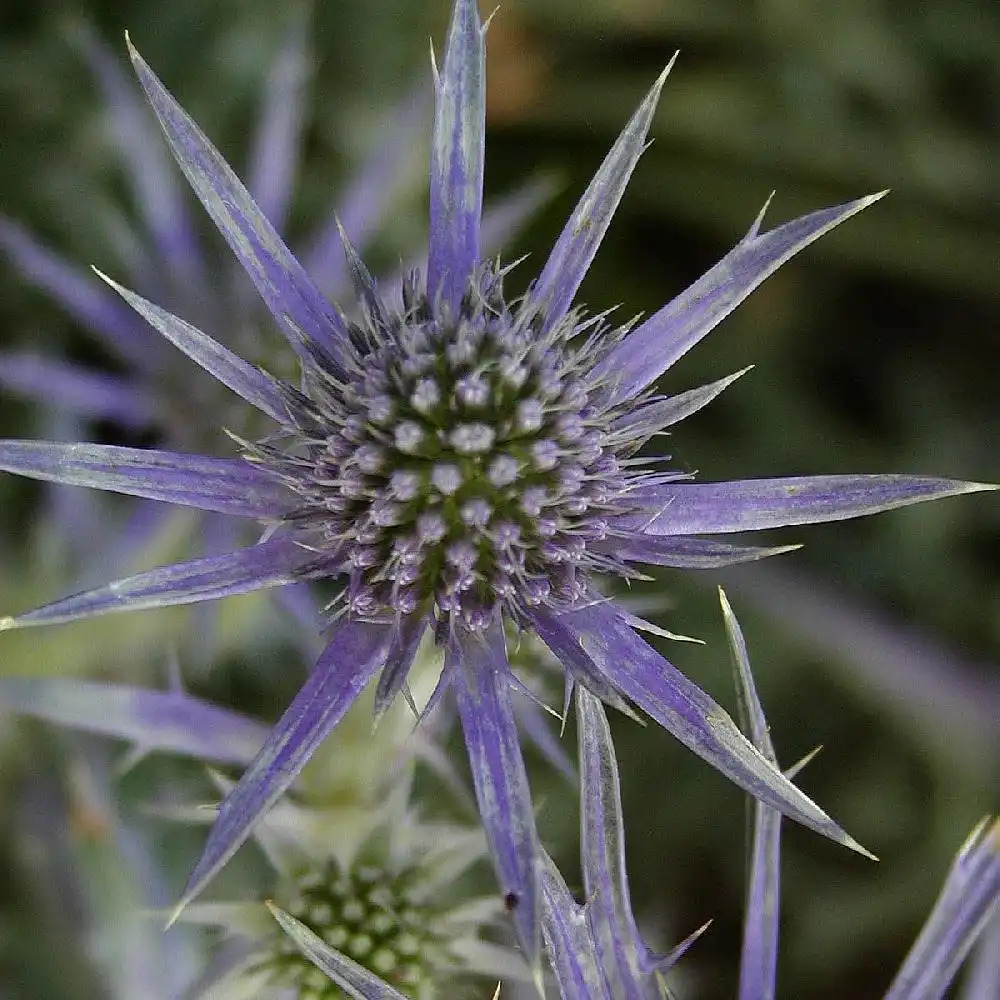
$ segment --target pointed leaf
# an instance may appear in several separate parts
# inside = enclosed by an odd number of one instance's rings
[[[199,894],[249,836],[258,822],[292,783],[316,750],[354,702],[363,689],[386,660],[392,637],[391,627],[346,620],[338,626],[315,668],[235,787],[221,804],[218,817],[209,834],[203,853],[190,877],[175,911],[175,916]]]
[[[496,617],[485,633],[470,633],[457,628],[446,649],[446,661],[450,661],[452,685],[467,747],[478,804],[507,911],[511,912],[518,940],[528,962],[533,963],[538,949],[538,907],[535,871],[537,840],[530,791],[510,698],[510,674],[501,622]]]
[[[35,479],[104,490],[237,516],[265,520],[277,520],[294,505],[294,497],[281,483],[243,459],[221,459],[162,451],[106,445],[19,440],[0,440],[0,470]]]
[[[869,856],[867,852],[771,764],[745,738],[725,710],[635,634],[612,605],[601,603],[578,610],[559,613],[535,611],[532,619],[551,633],[562,633],[560,648],[562,655],[589,659],[593,669],[599,669],[621,692],[674,735],[681,742],[753,796],[779,810],[785,815],[837,842]]]
[[[592,938],[586,916],[586,909],[575,901],[554,863],[546,852],[542,851],[539,876],[542,908],[542,931],[546,948],[558,986],[561,1000],[611,1000],[604,971]]]
[[[648,513],[625,516],[614,521],[614,528],[628,528],[651,535],[683,535],[723,533],[766,529],[799,524],[820,523],[864,516],[916,503],[969,493],[998,489],[993,485],[927,477],[892,474],[888,475],[840,475],[750,480],[710,483],[677,483],[638,488],[628,499],[645,507]]]
[[[773,1000],[775,994],[780,908],[780,833],[781,813],[755,801],[749,877],[746,896],[739,985],[739,1000]],[[737,692],[744,724],[754,745],[768,761],[778,766],[765,716],[755,687],[744,636],[725,594],[720,587],[719,593],[736,680]]]
[[[375,281],[350,239],[346,231],[338,221],[338,229],[342,247],[355,297],[371,319],[377,326],[385,328],[388,324],[377,290]]]
[[[664,83],[676,59],[676,53],[654,84],[614,144],[570,216],[530,294],[531,303],[543,311],[543,330],[551,329],[567,312],[606,233],[634,169],[645,147],[646,139]]]
[[[846,204],[818,211],[791,221],[763,235],[758,235],[759,217],[746,237],[727,255],[693,284],[627,336],[597,367],[596,371],[613,382],[612,400],[617,402],[632,398],[653,382],[726,317],[768,277],[794,255],[824,234],[881,198],[885,191]]]
[[[207,601],[289,583],[301,577],[316,560],[316,555],[297,545],[288,536],[279,536],[268,541],[234,552],[161,567],[118,580],[104,586],[76,594],[15,617],[0,618],[0,630],[63,623],[115,612],[142,610]]]
[[[427,288],[432,301],[439,296],[456,311],[479,262],[485,149],[485,57],[484,30],[480,21],[476,0],[456,0],[449,31],[442,74],[436,82],[435,111],[430,170],[430,221]]]
[[[590,904],[588,917],[602,965],[613,996],[628,1000],[643,1000],[656,994],[656,985],[641,965],[641,957],[649,953],[638,933],[632,910],[626,869],[624,828],[618,767],[609,725],[600,700],[580,685],[576,693],[579,755],[581,775],[581,853],[586,894]]]
[[[373,707],[373,716],[376,721],[383,715],[405,684],[419,646],[427,627],[427,619],[420,615],[414,615],[401,624],[393,642],[393,648],[377,684]]]
[[[211,375],[257,409],[281,423],[289,423],[289,395],[276,380],[262,370],[250,364],[192,325],[125,288],[95,268],[95,273],[121,296],[162,335]]]
[[[130,741],[144,751],[162,751],[182,754],[208,761],[246,764],[254,757],[269,732],[263,723],[178,691],[165,692],[125,686],[59,679],[27,677],[0,677],[0,709],[38,718],[61,725]]]
[[[754,681],[744,636],[742,630],[725,593],[721,587],[718,591],[735,675],[738,699],[741,711],[741,721],[753,744],[769,762],[777,767],[778,763],[770,736],[769,729]]]
[[[797,550],[801,545],[791,545],[772,547],[758,547],[738,546],[707,538],[667,535],[648,535],[634,533],[612,536],[594,547],[598,550],[605,551],[616,559],[688,569],[713,569],[753,561]]]
[[[534,624],[539,636],[563,666],[571,680],[582,685],[602,701],[624,714],[638,721],[638,717],[621,694],[615,683],[588,657],[578,655],[578,638],[571,630],[561,627],[550,614],[539,612],[534,619]]]
[[[980,936],[975,946],[975,951],[966,974],[960,1000],[993,1000],[1000,995],[1000,912],[992,917],[991,922]]]
[[[268,901],[268,908],[282,928],[292,939],[303,955],[311,961],[354,1000],[408,1000],[408,998],[370,971],[328,945],[305,925]]]
[[[972,832],[962,847],[950,870],[934,907],[904,963],[883,1000],[941,1000],[969,951],[992,917],[1000,913],[1000,821],[987,817]]]
[[[621,435],[630,439],[645,440],[657,432],[684,420],[709,404],[738,379],[751,370],[753,366],[748,366],[728,376],[703,386],[667,398],[655,400],[625,414],[613,422],[612,429],[616,436]]]
[[[257,288],[269,309],[291,345],[305,358],[317,349],[330,364],[341,371],[350,350],[345,323],[312,282],[226,162],[194,122],[177,103],[127,39],[134,67],[178,162],[197,195]]]

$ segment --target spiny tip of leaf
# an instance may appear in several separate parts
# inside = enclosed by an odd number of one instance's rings
[[[784,772],[785,776],[790,780],[794,779],[820,752],[823,748],[822,744],[818,745]]]
[[[855,852],[872,861],[878,862],[880,859],[874,854],[868,850],[846,832],[842,832],[840,843]]]
[[[169,930],[178,921],[187,905],[190,900],[186,897],[181,899],[171,911],[168,916],[164,926],[164,930]]]
[[[10,630],[18,627],[17,619],[11,616],[0,617],[0,631]]]

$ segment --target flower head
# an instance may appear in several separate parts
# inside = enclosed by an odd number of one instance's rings
[[[474,0],[456,0],[443,63],[435,75],[436,108],[430,172],[430,230],[426,275],[411,274],[398,300],[382,294],[348,238],[341,235],[355,300],[345,311],[327,301],[224,160],[132,48],[133,63],[173,151],[193,188],[253,281],[299,361],[302,378],[293,385],[247,362],[187,322],[108,280],[162,335],[274,423],[275,432],[255,440],[236,439],[239,457],[224,458],[86,445],[0,443],[0,467],[22,474],[130,493],[258,521],[266,527],[261,543],[227,554],[154,570],[1,622],[8,629],[115,611],[205,600],[306,579],[337,578],[343,587],[329,609],[337,624],[316,668],[225,802],[181,902],[188,903],[243,842],[364,688],[377,674],[376,713],[403,690],[416,646],[429,628],[445,651],[440,692],[453,691],[504,901],[527,956],[537,953],[539,910],[534,816],[513,713],[505,628],[534,630],[562,663],[570,680],[613,706],[637,705],[718,769],[764,802],[844,844],[859,846],[746,740],[726,712],[633,632],[640,621],[597,591],[601,576],[628,577],[634,562],[698,568],[756,559],[777,550],[735,546],[706,535],[846,518],[988,487],[924,477],[844,476],[701,483],[638,452],[658,431],[706,405],[732,378],[665,399],[650,389],[662,373],[792,255],[880,196],[822,210],[761,234],[761,215],[739,245],[695,284],[643,323],[620,327],[571,305],[645,144],[666,72],[656,81],[597,172],[526,296],[512,303],[503,294],[504,265],[481,259],[485,34]]]
[[[526,977],[526,969],[514,951],[483,938],[504,918],[499,898],[472,896],[461,879],[486,856],[486,844],[480,828],[435,820],[416,808],[411,791],[416,763],[427,756],[427,733],[413,734],[405,705],[394,705],[373,737],[370,733],[370,704],[360,704],[295,784],[294,795],[282,800],[253,833],[272,870],[265,890],[270,900],[366,975],[384,977],[404,996],[432,1000],[474,977]],[[65,727],[131,741],[130,765],[142,754],[166,752],[224,765],[248,763],[267,735],[265,725],[190,695],[178,687],[168,691],[48,678],[0,678],[0,709],[33,716]],[[184,923],[223,929],[228,941],[196,980],[189,960],[184,995],[196,998],[330,1000],[344,995],[301,954],[268,915],[257,879],[235,899],[192,905],[183,914]],[[87,799],[92,816],[110,815],[111,781],[106,766],[98,783],[82,786],[101,796],[102,808]],[[99,858],[100,887],[130,875],[104,849]],[[168,818],[205,823],[206,810],[153,802]],[[130,895],[107,917],[113,925],[133,921],[138,904]],[[161,882],[152,856],[144,860],[142,886],[149,890]],[[155,921],[138,921],[136,939],[161,936]],[[147,950],[126,964],[132,975],[152,957]],[[122,833],[119,845],[133,863],[141,857]],[[168,945],[191,941],[188,934],[168,937]]]

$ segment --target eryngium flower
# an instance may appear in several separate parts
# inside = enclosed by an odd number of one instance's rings
[[[425,1000],[451,996],[472,978],[527,978],[527,969],[513,950],[485,939],[484,933],[497,932],[506,915],[497,895],[473,896],[461,882],[468,870],[486,857],[486,842],[479,827],[436,820],[414,805],[411,790],[418,762],[434,758],[430,725],[414,736],[407,705],[393,705],[375,734],[370,733],[370,707],[363,698],[297,781],[292,791],[253,832],[272,869],[266,894],[366,975],[383,977],[404,995]],[[223,766],[248,764],[267,736],[267,727],[253,719],[185,693],[177,677],[169,691],[61,679],[0,677],[0,709],[134,744],[126,765],[151,752],[185,756]],[[188,906],[181,919],[225,931],[227,940],[196,980],[192,969],[183,994],[190,1000],[334,1000],[345,995],[303,957],[267,914],[256,878],[233,893],[237,898]],[[211,820],[204,807],[180,806],[171,798],[146,805],[172,819],[201,824]],[[129,876],[101,853],[100,886]],[[118,927],[135,920],[137,900],[114,900],[131,903],[132,913],[117,905],[107,919]],[[155,868],[145,868],[141,885],[148,891],[161,882]],[[150,930],[159,932],[158,922],[139,921],[136,940]],[[124,968],[134,971],[140,963],[126,947]],[[97,791],[110,800],[106,773]],[[119,995],[135,1000],[136,989]],[[166,946],[179,944],[169,935]],[[169,996],[180,996],[180,984]]]
[[[274,433],[258,441],[238,441],[240,457],[222,458],[82,444],[0,443],[0,467],[33,477],[124,492],[259,521],[266,526],[261,543],[229,554],[157,569],[0,622],[0,629],[66,621],[112,611],[199,601],[320,577],[344,581],[330,609],[337,625],[314,671],[224,804],[181,902],[192,899],[235,851],[375,674],[377,713],[403,689],[416,646],[429,626],[446,653],[440,691],[453,691],[502,892],[526,955],[535,956],[539,932],[535,823],[512,708],[504,625],[536,631],[563,664],[569,678],[617,708],[634,703],[735,782],[775,808],[842,843],[859,846],[746,740],[726,712],[633,632],[638,620],[596,590],[600,576],[632,576],[631,562],[705,568],[762,557],[776,550],[735,546],[706,535],[846,518],[988,487],[921,476],[834,476],[699,484],[636,453],[657,432],[703,406],[734,378],[665,399],[649,389],[662,373],[792,255],[879,196],[820,211],[760,234],[760,216],[741,243],[695,284],[642,324],[618,327],[570,306],[643,149],[666,72],[658,79],[600,167],[527,295],[512,303],[503,296],[504,267],[480,256],[485,106],[485,32],[473,0],[456,0],[442,69],[435,79],[427,272],[405,281],[400,302],[384,298],[344,232],[342,239],[356,298],[349,316],[325,299],[225,162],[133,48],[134,65],[181,168],[261,294],[300,362],[301,380],[293,385],[251,365],[195,327],[114,283],[120,294],[164,336],[276,424]]]

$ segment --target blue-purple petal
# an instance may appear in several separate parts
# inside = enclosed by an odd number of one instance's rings
[[[542,932],[546,949],[557,983],[561,1000],[612,1000],[602,966],[588,924],[585,907],[576,902],[551,858],[542,850],[539,868],[539,878],[542,915]]]
[[[713,569],[753,561],[797,550],[799,545],[768,547],[738,546],[712,539],[680,535],[647,535],[636,533],[610,535],[604,542],[594,545],[596,551],[604,551],[620,560],[689,569]]]
[[[316,666],[239,781],[220,806],[218,817],[210,832],[203,852],[185,887],[174,915],[198,895],[248,837],[263,816],[288,788],[319,746],[344,715],[370,680],[386,661],[392,639],[392,627],[346,620],[337,627],[330,642]]]
[[[373,708],[373,716],[377,720],[381,717],[404,686],[421,640],[426,630],[427,620],[424,616],[417,614],[405,620],[399,625],[385,666],[377,684]]]
[[[40,480],[104,490],[237,516],[276,521],[294,505],[294,496],[275,479],[243,459],[223,459],[161,451],[84,443],[69,443],[23,440],[0,440],[0,470]]]
[[[121,377],[83,368],[73,364],[26,352],[0,354],[0,385],[50,406],[63,408],[90,419],[112,421],[132,429],[148,429],[156,420],[155,404],[148,395]]]
[[[409,1000],[406,996],[367,969],[328,945],[301,922],[272,904],[267,902],[268,908],[284,931],[289,935],[301,952],[354,1000]]]
[[[612,382],[611,398],[616,402],[632,398],[653,382],[726,317],[769,276],[794,255],[824,234],[881,198],[886,191],[842,205],[821,210],[796,219],[762,235],[758,233],[760,217],[745,238],[719,262],[695,282],[626,337],[597,367],[597,372],[607,376]]]
[[[941,1000],[969,951],[991,920],[1000,916],[1000,820],[985,818],[972,832],[959,852],[930,915],[915,943],[883,1000]]]
[[[179,691],[162,691],[57,678],[0,677],[0,709],[45,720],[56,724],[129,741],[141,750],[174,753],[220,763],[247,764],[256,755],[268,734],[268,727],[262,723]]]
[[[455,310],[466,293],[475,268],[479,264],[485,146],[485,55],[484,30],[479,17],[476,0],[456,0],[449,31],[442,72],[436,83],[434,130],[432,140],[430,179],[430,223],[427,280],[428,293],[434,299],[439,296]]]
[[[965,976],[960,1000],[993,1000],[1000,995],[1000,911],[991,918],[990,923],[981,935],[977,942]]]
[[[626,868],[624,830],[618,766],[608,723],[601,701],[580,685],[576,692],[581,790],[581,853],[585,888],[589,904],[588,918],[601,962],[613,996],[628,1000],[649,1000],[658,994],[655,982],[642,967],[640,956],[648,953],[636,927],[632,910]]]
[[[255,285],[288,341],[303,357],[319,351],[328,363],[341,370],[350,349],[345,322],[312,282],[226,162],[195,123],[177,103],[130,43],[129,50],[137,73],[177,160],[195,192]]]
[[[614,435],[622,435],[631,440],[646,440],[658,431],[682,421],[709,404],[738,379],[751,370],[752,366],[747,366],[739,371],[708,384],[665,398],[649,402],[617,418],[612,425]]]
[[[467,747],[478,804],[507,911],[511,913],[519,943],[529,963],[534,962],[538,946],[538,906],[536,876],[537,837],[529,786],[510,697],[510,674],[501,622],[496,617],[485,633],[471,633],[457,629],[446,647],[446,660]]]
[[[676,54],[656,81],[614,144],[570,216],[530,294],[530,302],[543,313],[543,329],[549,329],[566,314],[610,224],[634,169],[645,147],[647,136],[665,80],[676,58]]]
[[[887,475],[836,475],[750,480],[708,483],[674,483],[637,488],[628,499],[644,508],[644,512],[615,519],[615,529],[629,529],[652,535],[684,535],[724,533],[774,528],[792,525],[827,522],[865,516],[921,502],[998,488],[992,485],[920,476],[891,474]]]
[[[672,733],[677,739],[750,794],[793,819],[843,845],[868,855],[865,850],[760,754],[743,735],[725,710],[632,631],[618,611],[610,603],[597,603],[578,610],[559,613],[535,611],[533,618],[546,618],[549,630],[562,630],[566,637],[561,646],[561,656],[588,659],[621,693]]]
[[[602,701],[635,720],[640,721],[612,679],[591,659],[578,653],[578,638],[571,629],[567,629],[560,617],[547,611],[540,610],[532,616],[532,623],[538,635],[562,665],[571,681],[581,684]]]
[[[259,368],[247,362],[192,325],[120,285],[95,268],[97,275],[119,294],[137,312],[163,336],[215,378],[247,402],[279,422],[289,422],[290,396],[275,379]]]
[[[221,556],[213,556],[161,567],[118,580],[98,588],[82,592],[14,617],[0,618],[0,630],[63,623],[113,613],[174,606],[218,599],[290,583],[308,573],[308,567],[316,561],[316,555],[303,549],[286,536],[278,536],[268,541]]]
[[[740,711],[738,716],[752,743],[770,763],[777,766],[778,762],[770,736],[770,732],[754,681],[745,640],[742,630],[724,591],[719,587],[719,596],[736,682],[736,687]]]
[[[775,995],[780,908],[780,835],[781,813],[759,802],[753,802],[753,831],[745,909],[739,984],[739,1000],[773,1000]],[[773,766],[778,764],[770,737],[769,730],[754,682],[743,632],[721,587],[719,593],[736,679],[737,692],[745,727],[754,745]]]

